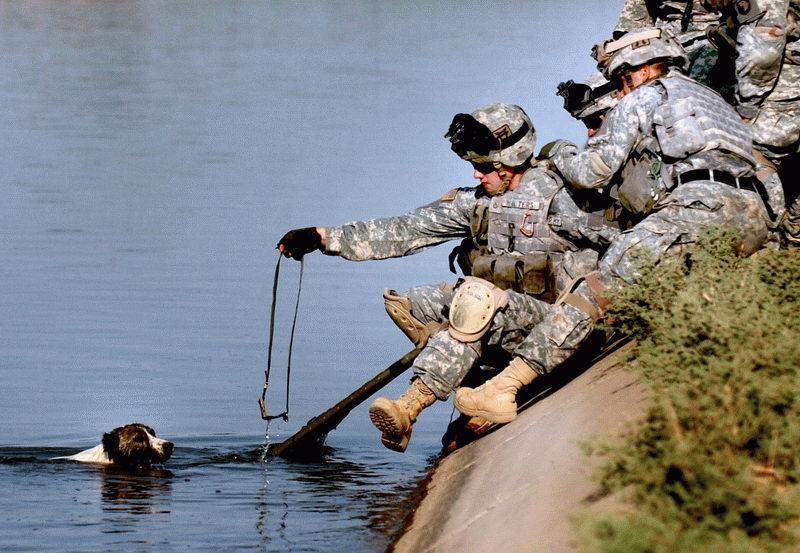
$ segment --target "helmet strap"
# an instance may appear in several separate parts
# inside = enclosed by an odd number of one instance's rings
[[[515,175],[514,171],[509,171],[507,167],[502,164],[498,162],[493,162],[494,167],[500,177],[501,181],[501,185],[497,192],[493,195],[500,195],[505,193],[508,189]]]

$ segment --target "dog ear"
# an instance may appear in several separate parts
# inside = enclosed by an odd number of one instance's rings
[[[109,458],[113,459],[115,455],[119,450],[119,436],[118,432],[113,431],[109,433],[104,433],[102,439],[102,444],[105,451]]]

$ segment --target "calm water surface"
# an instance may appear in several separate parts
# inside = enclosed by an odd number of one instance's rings
[[[402,525],[416,486],[439,452],[439,439],[452,413],[449,403],[425,411],[404,456],[383,449],[362,405],[329,436],[326,456],[312,464],[262,458],[265,442],[282,440],[411,348],[384,314],[380,290],[450,280],[444,246],[401,261],[351,263],[315,254],[307,258],[294,355],[290,422],[274,421],[268,431],[255,405],[263,380],[275,244],[286,229],[399,213],[436,198],[454,186],[471,185],[470,168],[451,153],[443,135],[453,114],[497,99],[522,104],[535,121],[540,145],[559,137],[581,142],[583,133],[553,94],[558,81],[583,78],[592,70],[589,47],[609,32],[622,1],[480,2],[70,2],[0,2],[0,198],[0,513],[0,548],[7,551],[206,550],[381,551]],[[178,446],[165,467],[134,474],[47,460],[95,445],[105,430],[134,421],[146,422]],[[299,264],[283,264],[270,404],[273,413],[283,407],[286,346]],[[385,391],[397,395],[406,385],[402,377]]]

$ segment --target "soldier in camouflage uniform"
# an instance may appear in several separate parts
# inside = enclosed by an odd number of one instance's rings
[[[653,26],[670,30],[676,35],[686,51],[689,62],[688,75],[699,82],[711,87],[723,95],[727,101],[732,102],[734,95],[734,74],[732,63],[734,58],[735,36],[739,18],[734,0],[626,0],[615,28],[615,39],[627,32]]]
[[[588,77],[585,83],[576,83],[571,80],[559,83],[556,93],[564,99],[564,108],[575,118],[583,122],[587,129],[587,134],[589,138],[600,132],[607,112],[618,103],[618,89],[599,72]]]
[[[766,215],[760,195],[756,194],[750,133],[737,114],[718,94],[681,73],[689,63],[679,42],[666,30],[649,28],[597,46],[598,66],[610,80],[619,82],[624,98],[608,113],[605,131],[591,138],[583,151],[566,142],[553,147],[551,161],[570,185],[580,188],[605,188],[618,174],[622,179],[619,189],[620,201],[643,219],[630,230],[620,233],[602,257],[597,272],[586,276],[551,306],[539,306],[546,316],[515,350],[515,355],[526,364],[508,378],[501,373],[476,389],[459,388],[454,403],[462,413],[501,422],[514,417],[518,382],[549,372],[570,356],[589,334],[607,304],[604,289],[636,281],[642,255],[653,259],[674,254],[697,239],[703,229],[713,224],[735,228],[742,238],[741,252],[748,255],[760,247],[767,235]]]
[[[455,290],[448,285],[416,287],[401,296],[391,289],[383,292],[388,314],[417,346],[425,346],[414,362],[411,388],[396,400],[377,398],[370,408],[370,419],[381,432],[384,446],[404,452],[411,434],[411,427],[421,410],[438,400],[445,400],[480,358],[486,346],[499,346],[510,352],[523,340],[526,331],[542,320],[543,312],[536,307],[554,299],[572,279],[596,267],[599,248],[594,244],[607,245],[619,232],[601,218],[581,211],[557,175],[534,160],[535,131],[529,118],[519,106],[493,103],[468,114],[456,114],[447,134],[455,152],[474,166],[473,176],[481,186],[453,189],[438,200],[404,215],[329,227],[314,227],[290,231],[279,241],[279,248],[286,256],[298,258],[315,249],[351,260],[381,259],[409,255],[449,240],[462,239],[459,255],[468,276]],[[483,308],[505,322],[502,333],[487,332],[486,324],[491,320]]]
[[[751,8],[756,14],[740,28],[737,39],[738,56],[736,60],[738,111],[751,126],[757,156],[765,176],[761,177],[770,187],[771,195],[776,196],[784,192],[791,203],[783,219],[783,227],[790,242],[800,243],[800,191],[797,186],[798,152],[800,145],[800,0],[758,0]],[[784,188],[779,184],[782,179]]]

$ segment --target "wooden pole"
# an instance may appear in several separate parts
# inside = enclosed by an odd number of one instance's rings
[[[268,445],[267,454],[271,456],[277,456],[289,458],[308,457],[319,453],[328,433],[337,427],[340,422],[356,407],[409,368],[422,349],[416,349],[411,351],[382,371],[338,403],[323,413],[309,420],[300,430],[283,442]]]

